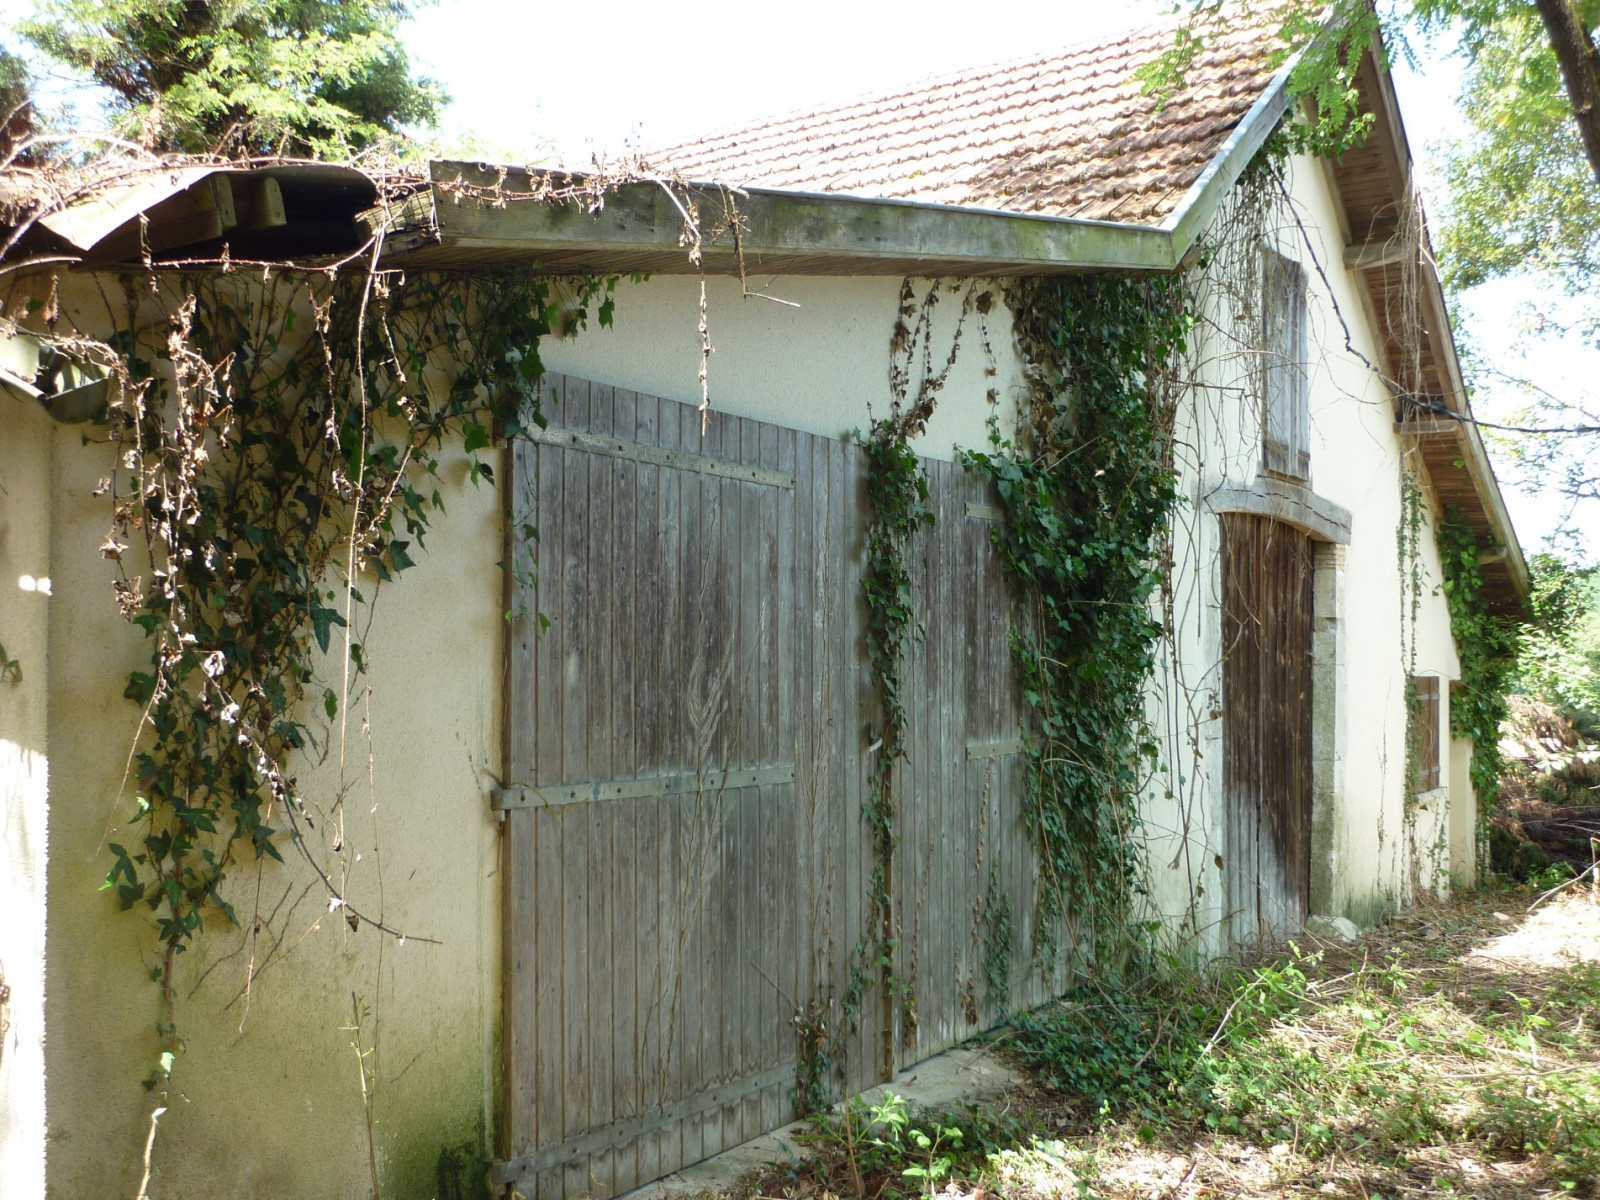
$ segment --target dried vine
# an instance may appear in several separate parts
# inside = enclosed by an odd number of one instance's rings
[[[102,551],[122,564],[115,590],[124,615],[149,636],[150,665],[129,678],[126,694],[143,712],[130,772],[137,795],[130,839],[112,843],[108,881],[125,908],[146,907],[155,915],[163,1005],[157,1031],[164,1049],[150,1086],[162,1084],[181,1045],[173,1011],[172,966],[210,919],[238,920],[224,885],[238,867],[295,850],[311,868],[348,925],[398,935],[378,914],[358,911],[305,836],[323,819],[333,825],[332,849],[342,850],[342,796],[314,801],[293,772],[295,754],[326,754],[342,706],[368,663],[350,625],[368,590],[408,569],[439,511],[441,453],[448,444],[466,448],[472,481],[493,482],[493,465],[479,454],[529,420],[540,423],[538,343],[551,329],[582,327],[594,302],[601,323],[610,321],[609,279],[556,283],[528,274],[413,278],[369,268],[340,274],[285,272],[266,282],[234,274],[127,276],[123,281],[126,322],[108,362],[120,385],[107,413],[110,439],[121,448],[122,469],[109,477],[115,523]],[[166,334],[159,342],[132,332],[153,325]]]

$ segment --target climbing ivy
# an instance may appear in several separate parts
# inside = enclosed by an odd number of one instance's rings
[[[910,640],[918,630],[907,558],[907,544],[920,527],[933,524],[927,477],[907,439],[922,423],[899,412],[873,422],[868,433],[858,439],[867,459],[867,492],[871,519],[868,527],[863,592],[868,614],[866,636],[869,666],[876,686],[879,710],[878,751],[873,759],[864,815],[873,843],[873,865],[868,879],[869,935],[875,937],[884,1001],[884,1067],[890,1077],[893,1071],[893,1009],[898,989],[894,963],[898,940],[894,910],[894,858],[899,839],[894,778],[896,765],[906,757],[905,736],[906,720],[901,669]],[[859,1005],[860,983],[858,971],[850,984]],[[854,957],[858,964],[866,957],[865,941]]]
[[[110,362],[121,386],[106,418],[123,467],[106,482],[113,495],[114,527],[102,550],[123,565],[116,589],[124,615],[149,637],[150,664],[131,673],[125,693],[144,713],[130,772],[137,796],[128,836],[110,844],[112,864],[105,882],[124,906],[154,913],[164,1001],[157,1029],[164,1048],[151,1086],[162,1083],[180,1046],[173,1010],[172,966],[210,920],[239,921],[224,885],[238,867],[295,850],[317,873],[346,923],[393,933],[373,914],[358,912],[304,836],[321,820],[342,828],[342,797],[310,799],[294,772],[295,755],[326,755],[339,717],[368,662],[350,623],[375,586],[409,569],[442,507],[441,452],[451,444],[466,449],[472,482],[493,482],[495,469],[482,453],[530,420],[541,425],[539,340],[553,329],[583,326],[594,303],[600,323],[610,322],[612,279],[554,282],[525,272],[457,278],[360,269],[344,273],[283,271],[267,281],[227,274],[126,277],[128,330],[160,312],[160,340],[121,335]]]
[[[1478,559],[1483,550],[1469,524],[1453,510],[1434,529],[1443,574],[1442,589],[1450,612],[1451,627],[1461,670],[1459,685],[1451,691],[1450,720],[1452,735],[1473,740],[1470,778],[1477,796],[1480,814],[1487,814],[1497,802],[1503,763],[1499,748],[1500,727],[1508,712],[1506,693],[1515,662],[1516,630],[1513,622],[1492,612],[1484,593],[1484,576]]]
[[[1420,770],[1421,731],[1418,725],[1418,695],[1416,678],[1423,583],[1421,546],[1426,512],[1426,500],[1421,486],[1407,463],[1403,463],[1400,474],[1401,514],[1397,530],[1397,559],[1401,571],[1402,611],[1399,626],[1401,656],[1404,680],[1404,709],[1406,716],[1404,779],[1405,812],[1410,816],[1416,808]]]
[[[1019,619],[1012,643],[1016,671],[1032,715],[1032,743],[1026,755],[1027,823],[1041,862],[1036,952],[1051,956],[1063,918],[1076,925],[1070,948],[1108,962],[1132,926],[1131,901],[1143,890],[1137,798],[1142,778],[1158,751],[1143,709],[1161,627],[1150,604],[1165,567],[1155,549],[1176,501],[1173,443],[1177,367],[1194,322],[1193,301],[1182,277],[1131,278],[1100,276],[1022,280],[1010,290],[1017,343],[1027,361],[1029,390],[1014,440],[992,431],[990,450],[966,452],[964,464],[991,480],[1005,513],[994,539],[1018,598]]]
[[[795,1102],[801,1112],[819,1111],[828,1094],[826,1080],[844,1067],[844,1028],[859,1031],[861,1006],[875,971],[881,989],[880,1068],[884,1079],[894,1076],[896,1003],[906,1037],[914,1037],[918,1019],[914,980],[907,984],[896,974],[899,928],[894,903],[894,865],[899,842],[896,768],[906,757],[902,670],[907,649],[919,631],[907,554],[916,531],[933,523],[927,476],[909,442],[924,432],[959,354],[966,322],[976,314],[985,351],[992,360],[984,318],[992,310],[993,294],[978,282],[932,280],[920,301],[912,278],[903,280],[890,342],[890,412],[851,436],[865,454],[868,508],[863,596],[867,611],[866,645],[870,672],[878,702],[869,784],[862,812],[874,847],[868,886],[866,927],[851,953],[849,977],[839,1003],[844,1019],[827,1038],[819,1036],[828,1004],[815,1001],[793,1019],[801,1043]],[[936,367],[933,355],[933,322],[942,294],[959,294],[962,300],[947,355]]]

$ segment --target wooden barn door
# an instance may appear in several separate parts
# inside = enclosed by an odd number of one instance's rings
[[[718,413],[702,438],[700,415],[691,407],[577,380],[550,377],[552,427],[514,445],[513,542],[537,528],[537,541],[507,548],[513,572],[507,733],[510,785],[497,795],[508,824],[505,964],[506,1155],[494,1177],[532,1200],[612,1196],[770,1129],[788,1119],[795,1069],[791,997],[798,993],[795,915],[803,909],[795,807],[795,660],[815,636],[843,638],[842,630],[801,628],[795,619],[797,434]],[[809,444],[800,487],[814,484]]]
[[[1232,939],[1236,946],[1297,930],[1309,913],[1312,778],[1312,683],[1313,547],[1309,536],[1287,525],[1254,515],[1221,515],[1225,828],[1225,869]]]
[[[826,1088],[855,1093],[1047,996],[1058,979],[1035,967],[1036,861],[1022,811],[1023,708],[1010,655],[1010,594],[990,536],[1000,516],[980,479],[949,463],[926,462],[937,524],[920,533],[910,555],[919,632],[905,654],[906,757],[896,768],[898,846],[890,875],[898,987],[887,997],[873,962],[853,1022],[843,1013],[857,943],[868,937],[875,850],[863,813],[877,752],[878,701],[865,651],[866,455],[847,442],[714,412],[705,433],[694,407],[566,377],[547,376],[549,428],[513,443],[510,521],[505,785],[495,795],[505,820],[504,1102],[495,1180],[534,1200],[604,1200],[791,1121],[801,1065],[823,1071]],[[828,1033],[823,1055],[802,1060],[802,1032],[820,1020]]]

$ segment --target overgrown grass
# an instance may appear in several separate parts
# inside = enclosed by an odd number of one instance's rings
[[[1478,894],[1461,903],[1412,914],[1356,947],[1300,946],[1211,980],[1168,967],[1122,990],[1085,989],[1021,1018],[998,1041],[1028,1068],[1030,1083],[987,1107],[935,1113],[863,1105],[816,1126],[816,1159],[761,1189],[894,1198],[948,1186],[1018,1197],[1037,1195],[1351,1194],[1600,1195],[1600,964],[1573,960],[1533,964],[1474,953],[1491,938],[1515,928],[1516,897]]]
[[[1488,1154],[1549,1155],[1550,1182],[1586,1188],[1600,1178],[1600,1047],[1593,1024],[1600,1015],[1600,968],[1586,964],[1551,972],[1542,995],[1525,996],[1492,984],[1444,981],[1400,955],[1333,970],[1321,951],[1307,956],[1293,949],[1287,959],[1233,975],[1214,988],[1183,979],[1151,979],[1145,988],[1115,996],[1074,996],[1018,1023],[1017,1050],[1087,1119],[1132,1121],[1142,1137],[1223,1133],[1266,1149],[1283,1143],[1303,1157],[1356,1156],[1387,1164],[1402,1163],[1413,1148],[1462,1142]]]

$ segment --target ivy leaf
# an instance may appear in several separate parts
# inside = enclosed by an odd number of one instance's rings
[[[330,631],[333,626],[345,627],[347,623],[337,610],[321,605],[312,599],[310,606],[310,611],[315,639],[323,653],[327,653],[330,643]]]
[[[488,447],[491,443],[488,429],[485,425],[469,420],[464,424],[464,450],[469,453]]]
[[[325,711],[329,720],[334,719],[337,713],[338,705],[337,697],[331,689],[325,689],[323,698]]]

